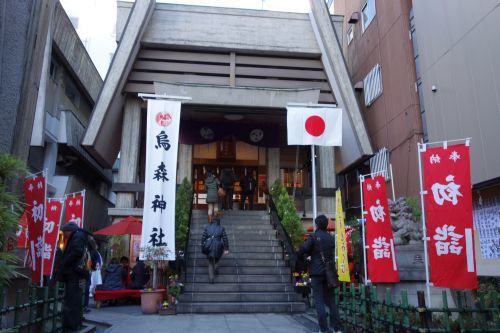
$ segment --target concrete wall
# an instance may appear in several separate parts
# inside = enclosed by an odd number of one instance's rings
[[[156,7],[148,28],[142,40],[143,43],[197,47],[207,47],[218,49],[246,50],[253,52],[271,51],[276,52],[290,52],[306,54],[319,54],[320,52],[312,30],[308,15],[300,13],[289,13],[255,10],[197,6],[178,5],[157,3]],[[131,3],[118,2],[117,39],[120,38]],[[278,19],[283,23],[277,23]]]
[[[0,120],[0,152],[11,152],[13,132],[16,120],[17,112],[25,66],[26,48],[30,18],[35,2],[34,0],[21,1],[13,0],[7,0],[0,5]]]
[[[426,0],[414,0],[413,3],[423,82],[424,105],[426,110],[429,141],[433,141],[471,137],[471,168],[473,185],[500,177],[500,151],[498,135],[498,129],[500,125],[500,45],[497,40],[500,29],[500,0],[469,1],[465,0],[444,0],[440,1]],[[437,91],[432,93],[431,86],[436,85]]]
[[[304,13],[291,13],[257,10],[181,5],[157,3],[155,10],[148,28],[142,40],[146,44],[174,45],[180,47],[222,49],[230,49],[236,51],[287,53],[291,53],[307,55],[319,55],[320,51],[313,33],[308,14]],[[117,28],[117,39],[119,41],[133,3],[118,1]],[[335,29],[341,29],[342,17],[332,17]],[[206,20],[209,13],[209,21]],[[210,30],[206,31],[209,25]]]

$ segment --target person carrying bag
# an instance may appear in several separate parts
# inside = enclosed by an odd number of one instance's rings
[[[228,240],[227,235],[224,228],[220,224],[220,217],[216,216],[209,224],[205,229],[202,236],[201,245],[201,249],[202,253],[206,255],[208,260],[208,264],[209,282],[213,284],[217,270],[218,263],[223,253],[228,255],[229,251],[229,244]]]
[[[329,220],[325,215],[320,215],[315,220],[317,230],[311,234],[301,247],[298,253],[298,257],[301,258],[306,254],[311,257],[309,270],[314,300],[321,332],[333,332],[342,332],[342,326],[338,309],[333,298],[333,289],[339,286],[339,282],[334,263],[334,254],[335,242],[333,237],[326,231]],[[329,309],[329,321],[331,329],[329,327],[325,308],[325,304]]]

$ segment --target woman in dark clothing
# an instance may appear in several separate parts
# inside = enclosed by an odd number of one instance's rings
[[[220,224],[220,219],[217,215],[209,224],[205,229],[203,234],[201,242],[202,246],[202,250],[206,247],[206,243],[210,242],[209,250],[208,252],[202,251],[207,255],[207,259],[209,260],[208,266],[209,280],[210,283],[214,283],[214,279],[217,272],[217,266],[220,259],[223,253],[228,255],[229,251],[229,245],[227,235],[224,228]]]
[[[325,310],[325,304],[330,310],[330,324],[335,332],[341,332],[341,323],[337,305],[334,303],[332,289],[328,288],[325,273],[325,266],[323,262],[321,253],[322,251],[326,261],[333,260],[335,242],[332,236],[326,232],[329,220],[325,215],[320,215],[315,220],[317,229],[314,233],[310,234],[308,238],[299,250],[298,255],[300,259],[306,254],[311,256],[310,269],[310,274],[314,300],[321,332],[332,332],[328,327],[327,316]]]
[[[102,287],[102,290],[118,290],[125,289],[125,284],[124,286],[123,281],[127,276],[127,272],[115,257],[110,262],[106,269],[106,273]]]
[[[207,171],[207,176],[205,180],[205,188],[207,195],[206,200],[208,207],[208,222],[210,222],[215,214],[218,212],[218,190],[220,183],[218,179],[214,176],[211,170]]]
[[[131,283],[127,285],[128,290],[129,289],[143,289],[145,285],[148,281],[149,279],[144,262],[142,261],[137,257],[136,259],[136,263],[132,271],[131,277],[132,281]]]

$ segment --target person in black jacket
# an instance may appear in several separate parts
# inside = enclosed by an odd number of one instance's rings
[[[230,169],[224,169],[221,177],[220,182],[222,186],[225,191],[225,196],[221,199],[223,200],[222,205],[222,210],[232,210],[233,208],[234,183],[235,179],[233,171]]]
[[[80,286],[81,280],[86,278],[89,274],[85,267],[85,263],[82,263],[87,246],[87,234],[81,229],[74,222],[70,222],[62,227],[61,230],[64,234],[64,238],[67,242],[61,256],[57,272],[57,280],[65,283],[65,289],[63,313],[63,328],[64,332],[77,330],[81,327],[82,319],[82,290]]]
[[[248,174],[244,176],[244,178],[240,181],[241,183],[242,192],[241,195],[240,210],[244,210],[244,206],[245,204],[246,198],[248,198],[249,204],[249,210],[253,210],[253,205],[254,193],[257,183],[255,179],[251,174]]]
[[[209,246],[209,251],[207,254],[208,264],[209,282],[214,284],[214,279],[217,272],[217,266],[220,259],[223,253],[228,255],[229,251],[229,245],[227,235],[224,228],[220,224],[220,217],[216,216],[207,226],[204,231],[201,242],[203,248],[206,242],[210,242],[212,246]]]
[[[119,263],[117,258],[112,258],[110,262],[106,268],[106,274],[102,286],[102,290],[118,290],[125,289],[125,286],[123,282],[127,277],[127,270]]]
[[[333,332],[328,328],[327,317],[325,310],[325,304],[330,310],[330,325],[335,332],[341,332],[341,323],[338,309],[336,304],[334,303],[332,290],[328,287],[325,274],[325,266],[322,259],[321,253],[322,251],[326,261],[333,260],[335,242],[332,236],[326,232],[329,220],[325,215],[320,215],[315,220],[317,230],[309,236],[298,252],[298,257],[301,258],[306,254],[311,257],[310,266],[310,274],[314,300],[321,332]]]
[[[131,276],[132,282],[126,286],[129,289],[143,289],[145,285],[148,281],[149,279],[144,262],[139,259],[139,257],[137,257],[135,266],[133,267]]]

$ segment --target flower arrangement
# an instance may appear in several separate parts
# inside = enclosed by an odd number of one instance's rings
[[[147,246],[145,247],[141,247],[141,253],[142,251],[147,262],[152,263],[153,267],[152,288],[154,290],[156,290],[158,286],[158,266],[159,262],[167,260],[169,254],[171,250],[164,246],[152,247],[154,246]]]
[[[182,289],[184,285],[178,279],[178,275],[176,274],[174,275],[170,275],[168,279],[168,294],[173,304],[177,303],[176,297],[182,292]]]
[[[158,304],[158,314],[163,315],[174,315],[176,312],[175,306],[166,301],[162,301],[164,302]]]
[[[295,284],[296,287],[309,287],[311,283],[311,280],[308,273],[307,272],[303,272],[299,273],[300,272],[295,272],[294,275],[296,281]]]

